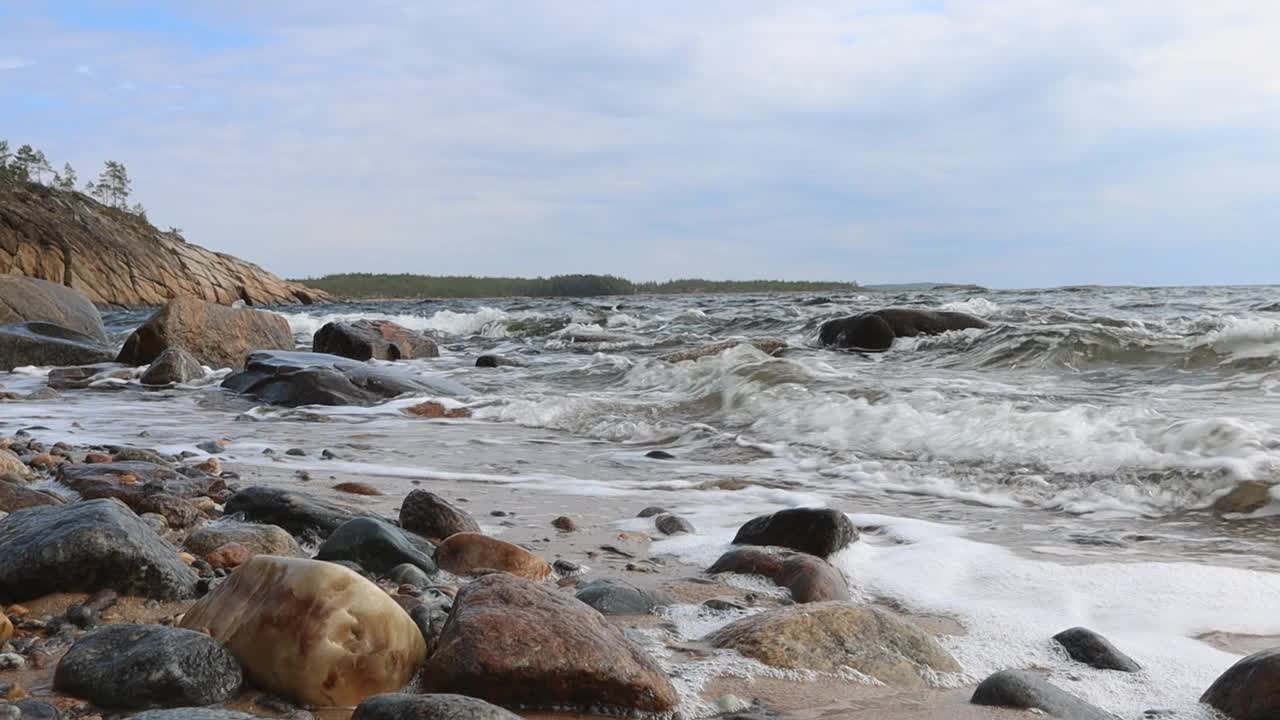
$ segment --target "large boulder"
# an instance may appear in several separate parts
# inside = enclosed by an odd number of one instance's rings
[[[292,352],[253,352],[247,359],[244,371],[231,375],[224,380],[223,387],[240,394],[249,395],[266,403],[291,407],[307,405],[368,405],[401,395],[427,393],[436,395],[461,396],[471,394],[467,388],[444,378],[426,378],[387,367],[380,367],[338,356],[318,353]]]
[[[10,371],[17,367],[32,366],[60,366],[83,365],[110,361],[114,357],[114,353],[94,338],[76,331],[46,322],[34,321],[0,326],[0,370]]]
[[[674,709],[679,699],[669,679],[656,662],[593,609],[569,596],[513,575],[490,574],[465,586],[458,594],[436,649],[420,677],[425,691],[455,693],[476,697],[507,707],[595,708],[623,714],[635,711],[661,713]]]
[[[184,599],[194,595],[198,575],[178,558],[177,550],[156,533],[150,526],[116,499],[98,499],[64,506],[29,508],[12,513],[0,521],[0,545],[5,551],[0,554],[0,603],[20,602],[57,592],[92,592],[109,588],[121,593],[160,599]]]
[[[840,602],[827,602],[783,607],[741,619],[712,633],[707,639],[717,648],[730,649],[768,665],[785,669],[836,672],[847,666],[887,684],[907,687],[926,687],[934,672],[960,672],[958,664],[931,636],[905,620],[883,609]]]
[[[520,720],[520,717],[502,708],[476,698],[452,694],[402,694],[396,693],[375,696],[366,700],[357,707],[350,720]]]
[[[819,341],[821,345],[869,351],[887,351],[896,337],[914,337],[922,335],[936,335],[955,330],[989,328],[989,323],[982,319],[962,312],[928,310],[908,308],[888,308],[849,317],[835,319],[823,323],[819,332]]]
[[[479,533],[465,532],[451,535],[436,548],[436,562],[440,568],[456,575],[478,575],[493,571],[498,571],[533,580],[543,580],[551,574],[552,568],[548,562],[522,547]]]
[[[136,366],[148,365],[157,360],[167,348],[178,347],[188,350],[201,364],[216,368],[243,368],[248,352],[256,350],[293,350],[295,342],[287,321],[279,315],[247,308],[232,308],[187,296],[172,299],[128,338],[118,357],[119,362]]]
[[[1047,715],[1065,720],[1119,720],[1116,716],[1088,703],[1061,689],[1034,673],[1018,670],[996,672],[979,684],[971,698],[971,704],[1029,710],[1037,710]],[[1259,717],[1274,718],[1274,714]]]
[[[182,347],[169,347],[160,354],[141,377],[140,382],[147,386],[161,386],[188,383],[204,376],[204,368],[196,357]]]
[[[1211,706],[1234,720],[1273,720],[1280,716],[1280,648],[1270,648],[1250,655],[1240,660],[1224,672],[1203,694],[1199,701]]]
[[[620,578],[602,578],[580,585],[574,597],[605,615],[641,615],[648,614],[660,607],[676,604],[675,599],[665,592],[642,589],[631,583]]]
[[[350,520],[335,529],[318,549],[315,559],[336,562],[353,562],[367,573],[380,576],[403,564],[410,564],[429,574],[436,572],[437,568],[431,557],[414,546],[400,529],[383,520],[364,517]]]
[[[403,502],[399,514],[400,523],[402,527],[427,538],[438,541],[460,532],[480,532],[480,527],[471,515],[432,492],[421,490],[412,490]]]
[[[711,357],[741,346],[748,345],[767,355],[775,355],[787,347],[787,343],[783,340],[772,338],[758,338],[751,340],[729,340],[691,349],[673,352],[660,356],[660,359],[667,362],[676,363],[696,360],[706,357]]]
[[[313,352],[325,353],[363,361],[373,359],[389,361],[439,357],[439,351],[435,341],[424,334],[385,320],[360,320],[353,322],[330,322],[318,330],[313,337]]]
[[[794,601],[798,603],[851,600],[848,581],[841,571],[819,557],[786,549],[746,547],[733,549],[725,553],[706,571],[711,574],[728,573],[765,576],[776,584],[789,590]]]
[[[282,528],[275,525],[267,525],[237,522],[228,520],[221,521],[200,527],[189,534],[184,543],[184,549],[198,557],[203,557],[231,543],[239,544],[254,554],[273,555],[291,557],[305,557],[304,552],[294,538]]]
[[[59,470],[58,481],[75,491],[84,499],[117,498],[138,514],[154,513],[164,516],[171,527],[184,528],[193,524],[203,516],[189,499],[204,496],[220,497],[227,490],[222,478],[206,475],[185,476],[165,466],[148,462],[128,461],[112,463],[65,465]]]
[[[257,686],[300,704],[324,706],[352,706],[375,694],[397,691],[407,685],[424,659],[426,648],[424,637],[406,611],[374,583],[335,563],[259,555],[247,561],[184,615],[182,627],[206,632],[226,646],[242,665],[247,678]]]
[[[842,549],[859,538],[857,530],[844,513],[831,509],[809,508],[791,508],[753,519],[741,526],[734,539],[733,544],[773,546],[793,549],[824,558]]]
[[[40,279],[0,273],[0,325],[15,324],[33,321],[49,323],[69,329],[91,338],[98,344],[107,344],[108,338],[99,311],[83,294],[69,287]]]
[[[242,683],[241,668],[235,658],[217,641],[202,633],[156,625],[109,625],[93,631],[79,639],[59,662],[54,677],[54,689],[89,701],[102,708],[130,709],[208,705],[221,702],[238,692]]]
[[[356,517],[377,517],[373,513],[292,490],[263,486],[251,486],[235,493],[225,504],[224,511],[227,516],[239,515],[248,522],[275,525],[285,529],[294,536],[309,541],[323,540],[341,525]]]
[[[1081,627],[1074,627],[1054,635],[1053,640],[1063,647],[1067,654],[1074,660],[1098,669],[1114,670],[1126,672],[1138,672],[1142,668],[1137,662],[1119,650],[1103,636],[1091,630]]]

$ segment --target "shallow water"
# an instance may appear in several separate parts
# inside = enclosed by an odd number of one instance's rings
[[[652,550],[698,566],[714,561],[744,519],[785,506],[828,505],[847,511],[866,531],[863,541],[836,558],[861,596],[958,620],[967,634],[946,640],[971,679],[1008,667],[1045,667],[1070,690],[1131,718],[1152,707],[1194,713],[1197,695],[1237,657],[1196,639],[1208,633],[1280,635],[1274,599],[1280,591],[1279,517],[1271,507],[1246,518],[1216,518],[1207,508],[1241,479],[1276,479],[1280,465],[1280,288],[1080,288],[1041,291],[871,293],[821,298],[804,295],[399,302],[283,309],[302,343],[327,320],[382,317],[438,336],[444,357],[404,364],[414,372],[444,376],[470,387],[471,421],[426,421],[401,414],[413,397],[370,408],[275,410],[223,394],[214,375],[192,387],[155,392],[130,383],[67,393],[52,402],[0,404],[0,432],[36,425],[49,440],[129,443],[179,451],[216,436],[234,440],[224,459],[243,467],[337,472],[385,483],[391,508],[415,478],[456,494],[507,495],[512,506],[558,504],[611,517],[617,529],[652,530],[647,522],[628,518],[643,505],[664,504],[689,518],[700,532],[658,542]],[[986,317],[993,327],[901,342],[887,354],[863,355],[813,347],[820,322],[860,310],[913,305],[966,311]],[[1148,669],[1135,677],[1081,670],[1056,653],[1046,639],[1073,624],[1100,630]],[[747,347],[673,366],[659,355],[732,337],[783,337],[793,348],[774,358]],[[32,390],[44,384],[44,370],[30,369],[0,377],[7,390]],[[475,369],[474,359],[485,352],[520,358],[524,368]],[[122,336],[145,315],[120,312],[107,320]],[[312,456],[279,461],[261,452],[304,445]],[[647,460],[643,453],[661,447],[677,457],[668,461]],[[715,482],[744,480],[741,490],[716,489]],[[338,453],[334,461],[315,457],[322,447]]]

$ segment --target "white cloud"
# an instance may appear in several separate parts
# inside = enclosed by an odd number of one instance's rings
[[[19,57],[12,57],[0,56],[0,72],[24,68],[36,64],[31,60]]]

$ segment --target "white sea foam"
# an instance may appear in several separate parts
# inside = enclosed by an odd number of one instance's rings
[[[942,310],[966,313],[980,317],[989,318],[995,315],[1001,310],[1001,306],[991,300],[980,297],[975,297],[964,300],[946,303],[940,306]]]
[[[440,310],[429,315],[372,313],[364,312],[330,313],[317,315],[309,313],[284,313],[295,336],[309,337],[329,322],[364,320],[389,320],[410,329],[457,337],[480,336],[497,338],[509,336],[509,323],[518,320],[542,319],[549,316],[530,312],[517,312],[511,313],[491,307],[483,307],[473,312],[457,312],[449,310]]]

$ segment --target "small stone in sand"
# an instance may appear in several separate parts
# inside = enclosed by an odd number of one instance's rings
[[[561,516],[554,519],[552,522],[553,527],[564,532],[574,532],[577,528],[576,522],[571,518],[567,516]]]
[[[368,496],[376,496],[384,494],[381,491],[366,483],[360,482],[343,482],[334,486],[334,489],[345,493]]]

